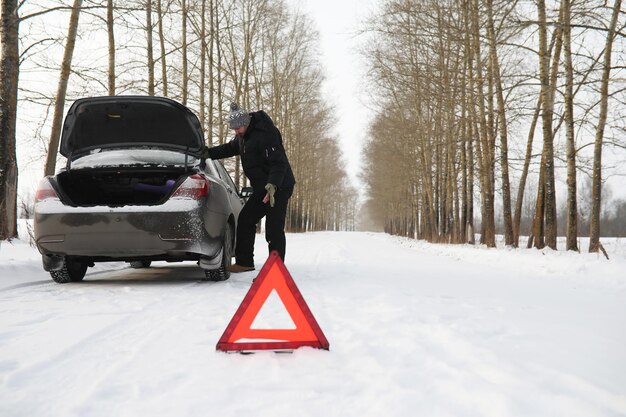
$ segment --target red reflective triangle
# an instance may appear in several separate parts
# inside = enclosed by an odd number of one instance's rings
[[[216,346],[217,351],[268,350],[293,349],[304,346],[308,346],[328,350],[330,345],[277,252],[273,250],[258,275]],[[273,290],[277,293],[296,327],[295,329],[252,329],[251,325]],[[243,342],[237,342],[242,339],[247,339]]]

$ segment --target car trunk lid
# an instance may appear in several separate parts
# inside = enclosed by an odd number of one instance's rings
[[[145,148],[175,150],[199,158],[204,145],[204,138],[198,118],[186,107],[175,101],[162,97],[134,96],[106,96],[80,99],[73,103],[66,116],[61,137],[60,152],[69,161],[86,154],[107,148]]]

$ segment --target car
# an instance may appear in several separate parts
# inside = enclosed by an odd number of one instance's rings
[[[34,232],[36,245],[42,256],[43,267],[57,283],[82,281],[88,268],[98,262],[125,261],[135,268],[149,267],[153,261],[196,261],[207,280],[221,281],[229,278],[228,268],[231,264],[234,251],[237,221],[244,199],[221,162],[201,158],[205,142],[200,122],[193,112],[181,104],[168,98],[148,96],[107,96],[82,98],[72,104],[66,115],[60,141],[60,152],[68,161],[55,175],[42,178],[36,192],[34,215]]]

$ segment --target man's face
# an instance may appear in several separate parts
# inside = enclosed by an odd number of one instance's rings
[[[247,126],[243,126],[233,129],[236,135],[242,137],[245,133],[247,129]]]

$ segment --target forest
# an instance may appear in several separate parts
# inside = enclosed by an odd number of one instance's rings
[[[171,97],[189,107],[200,117],[208,146],[225,142],[231,137],[225,120],[229,103],[235,100],[248,109],[265,109],[280,129],[298,183],[288,211],[287,231],[356,230],[364,218],[388,233],[443,243],[481,243],[492,248],[501,234],[506,245],[557,249],[557,236],[566,236],[566,250],[602,251],[601,236],[621,236],[626,230],[626,201],[606,186],[607,177],[623,175],[623,157],[626,146],[626,16],[621,0],[515,0],[381,0],[376,10],[354,33],[365,40],[362,55],[367,67],[366,90],[374,112],[367,132],[361,174],[362,187],[351,183],[334,128],[336,113],[322,92],[325,74],[319,51],[319,34],[312,19],[283,0],[2,0],[0,85],[0,240],[16,237],[18,212],[29,212],[31,195],[18,196],[18,174],[37,166],[43,175],[52,175],[64,162],[58,151],[64,112],[76,98],[99,95],[143,94]],[[238,187],[247,185],[237,160],[227,165]],[[33,157],[18,168],[17,147],[28,147]],[[579,237],[589,236],[589,248],[580,248]]]
[[[379,104],[366,151],[368,174],[363,176],[369,188],[368,205],[377,221],[384,223],[386,232],[438,242],[473,242],[477,233],[483,245],[496,246],[496,234],[502,234],[506,245],[557,249],[557,235],[566,236],[566,250],[579,250],[579,236],[589,236],[589,252],[601,250],[601,216],[602,212],[613,236],[624,234],[624,200],[618,200],[606,208],[605,181],[623,161],[601,157],[609,150],[625,149],[625,39],[626,16],[621,1],[508,1],[488,0],[428,1],[393,0],[385,2],[379,15],[368,22],[371,89]],[[522,236],[528,236],[527,242],[520,242]]]

